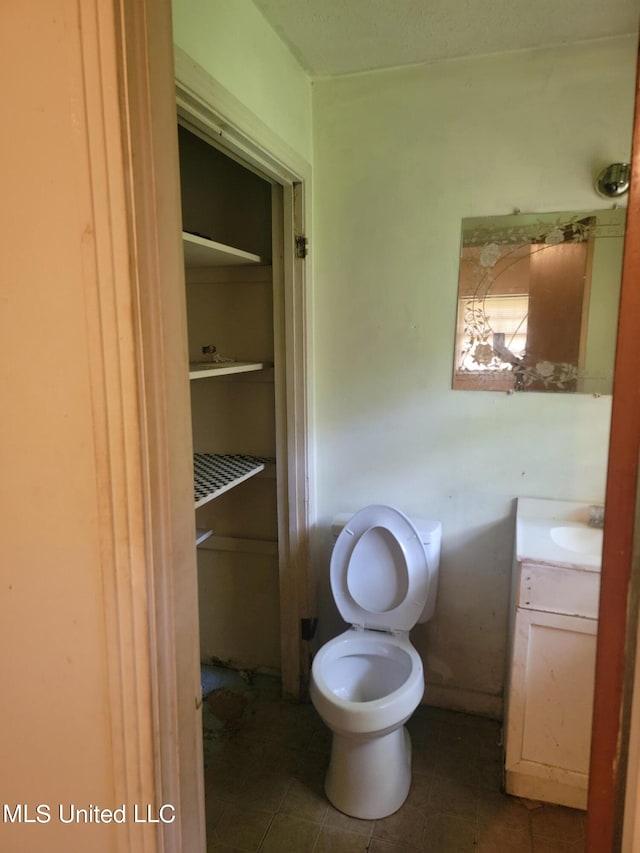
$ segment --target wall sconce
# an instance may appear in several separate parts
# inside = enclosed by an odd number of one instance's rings
[[[614,163],[603,169],[598,176],[596,183],[596,189],[599,195],[609,198],[616,198],[622,196],[629,190],[630,176],[630,165],[627,163]]]

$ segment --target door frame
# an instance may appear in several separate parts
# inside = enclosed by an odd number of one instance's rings
[[[116,497],[140,519],[142,542],[129,575],[118,566],[113,582],[115,593],[104,613],[117,700],[111,708],[116,786],[127,792],[138,790],[144,770],[151,774],[153,788],[142,801],[173,805],[176,819],[155,828],[151,840],[130,840],[126,850],[202,852],[206,847],[199,652],[196,572],[185,298],[173,68],[173,39],[170,3],[151,0],[113,0],[120,117],[120,149],[124,202],[121,209],[100,196],[95,203],[105,208],[104,217],[127,230],[128,294],[119,315],[111,320],[117,346],[109,361],[132,369],[137,379],[135,393],[123,398],[123,420],[135,417],[139,425],[137,440],[124,441],[112,453],[140,460],[139,496],[131,475]],[[134,345],[126,349],[122,331],[129,321]],[[127,630],[133,616],[139,619],[135,630]],[[122,535],[124,549],[129,544],[130,533]],[[111,80],[102,78],[104,88],[113,86]],[[107,55],[104,47],[93,56]],[[111,168],[111,181],[119,177]],[[108,287],[108,269],[103,284]]]
[[[174,47],[177,114],[179,118],[224,153],[270,180],[274,186],[272,196],[274,319],[276,350],[276,437],[278,464],[278,528],[281,676],[283,696],[297,700],[306,693],[310,667],[309,643],[301,635],[302,620],[313,617],[313,594],[310,569],[309,538],[311,464],[310,447],[310,300],[308,296],[311,281],[309,261],[296,257],[296,236],[309,235],[311,216],[311,166],[180,48]]]
[[[636,655],[638,604],[640,593],[639,567],[640,563],[640,503],[638,499],[640,442],[640,351],[637,346],[640,330],[640,127],[640,61],[636,70],[635,111],[632,135],[631,178],[626,224],[613,387],[611,424],[605,500],[606,507],[600,593],[586,844],[586,853],[613,853],[620,850],[625,822],[629,834],[637,833],[637,804],[628,801],[626,805],[634,807],[634,814],[624,815],[628,767],[638,773],[637,756],[629,756],[629,748],[640,749],[639,740],[630,741],[633,687],[638,678]],[[638,780],[629,780],[634,791]],[[624,849],[636,850],[636,842]]]

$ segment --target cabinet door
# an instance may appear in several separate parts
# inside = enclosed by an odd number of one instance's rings
[[[508,713],[506,755],[507,789],[512,793],[584,808],[588,777],[594,680],[597,620],[522,609],[518,608],[516,614]]]

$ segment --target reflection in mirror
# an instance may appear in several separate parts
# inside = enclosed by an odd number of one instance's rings
[[[611,209],[594,211],[503,216],[463,219],[458,287],[458,309],[453,387],[457,389],[571,392],[611,394],[626,209]]]

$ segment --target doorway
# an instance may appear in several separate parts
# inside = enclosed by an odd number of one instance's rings
[[[225,119],[225,131],[219,130],[213,104],[195,106],[193,88],[203,81],[181,81],[177,65],[178,116],[180,125],[180,165],[183,196],[183,241],[186,247],[187,304],[194,450],[207,456],[252,456],[262,468],[255,475],[240,470],[238,489],[228,485],[215,501],[200,495],[196,501],[196,524],[201,538],[200,581],[209,600],[220,598],[217,610],[222,620],[230,611],[235,624],[221,634],[201,601],[200,614],[206,658],[214,657],[242,667],[279,671],[284,695],[295,700],[305,693],[310,659],[300,630],[301,620],[312,615],[307,553],[308,492],[306,338],[306,272],[304,259],[295,257],[296,237],[304,231],[306,178],[272,163],[266,152]],[[254,565],[253,592],[238,577],[239,563]],[[201,255],[222,245],[236,254],[212,261]],[[220,585],[226,585],[227,604],[242,595],[249,607],[226,608]],[[203,566],[217,564],[218,583]]]
[[[198,551],[198,597],[201,663],[222,663],[235,670],[277,675],[283,697],[298,701],[306,695],[310,666],[309,636],[302,628],[312,622],[313,612],[308,553],[310,461],[308,451],[308,264],[302,246],[310,205],[306,164],[290,163],[266,128],[243,129],[244,115],[224,100],[224,117],[216,103],[216,84],[177,51],[176,65],[189,356],[193,447],[199,467],[229,463],[250,466],[231,473],[236,483],[224,483],[216,496],[198,493],[195,504]],[[228,254],[212,263],[211,254],[222,247]]]

